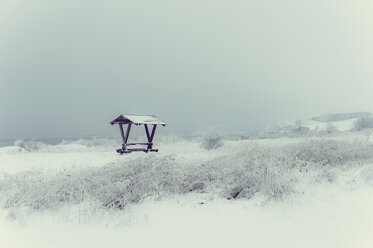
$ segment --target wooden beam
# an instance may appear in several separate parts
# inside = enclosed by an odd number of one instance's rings
[[[143,143],[129,143],[125,144],[128,146],[133,145],[148,145],[153,143],[150,142],[147,142]]]

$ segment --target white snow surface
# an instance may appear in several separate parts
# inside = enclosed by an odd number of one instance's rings
[[[285,247],[317,247],[321,248],[342,247],[350,247],[371,248],[373,243],[373,191],[371,187],[362,187],[349,192],[337,187],[319,187],[314,195],[286,202],[274,202],[264,205],[259,196],[250,200],[241,200],[233,202],[225,200],[213,200],[201,205],[206,199],[202,196],[190,195],[158,202],[146,201],[127,212],[103,215],[99,213],[93,217],[96,222],[79,222],[78,209],[62,210],[66,213],[48,213],[33,216],[21,224],[9,222],[3,212],[0,219],[1,247],[85,247],[90,248],[112,246],[137,247]]]
[[[148,199],[125,210],[109,210],[85,211],[91,207],[88,203],[77,206],[67,206],[62,209],[39,212],[32,212],[16,220],[10,219],[10,209],[0,209],[0,247],[8,248],[59,247],[85,247],[89,248],[102,247],[215,247],[287,247],[347,248],[352,247],[373,248],[373,165],[367,164],[358,169],[345,170],[340,172],[338,180],[333,183],[316,183],[312,185],[303,185],[305,190],[303,195],[291,195],[285,199],[269,201],[260,194],[256,194],[253,198],[230,201],[201,193],[193,193],[185,195],[168,197],[160,200]],[[202,149],[198,140],[191,141],[177,139],[169,143],[161,141],[159,154],[134,153],[127,156],[116,155],[115,147],[109,146],[89,147],[74,143],[54,146],[46,146],[37,151],[27,152],[16,146],[0,148],[0,172],[12,174],[32,170],[59,170],[74,167],[97,167],[121,160],[131,160],[143,156],[160,156],[171,154],[186,164],[198,161],[199,163],[230,154],[245,147],[261,145],[273,146],[299,142],[305,139],[280,139],[225,141],[223,147],[208,152]],[[365,135],[353,135],[329,137],[331,139],[366,139]]]

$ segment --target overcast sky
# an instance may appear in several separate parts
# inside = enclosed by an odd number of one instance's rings
[[[369,0],[244,0],[187,0],[171,1],[68,0],[58,1],[44,0],[1,0],[0,16],[0,138],[73,137],[88,135],[102,136],[118,130],[108,123],[120,114],[154,114],[170,124],[165,130],[174,133],[188,133],[210,128],[234,132],[245,132],[257,129],[281,120],[304,118],[325,113],[361,111],[373,111],[373,1]]]

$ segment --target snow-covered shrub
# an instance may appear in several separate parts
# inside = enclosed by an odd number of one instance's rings
[[[101,168],[72,169],[54,174],[38,171],[7,175],[0,178],[0,200],[1,206],[12,209],[22,207],[27,207],[34,210],[55,209],[67,204],[79,204],[85,201],[91,201],[107,208],[124,208],[130,204],[138,203],[147,197],[159,197],[172,194],[184,194],[192,192],[205,192],[216,193],[228,198],[250,197],[257,192],[262,191],[272,197],[277,197],[288,192],[289,184],[281,181],[283,177],[279,176],[283,171],[278,160],[274,168],[272,159],[266,162],[260,161],[254,164],[252,159],[247,156],[239,160],[237,165],[232,164],[233,157],[228,157],[224,160],[213,160],[206,164],[190,166],[181,166],[172,156],[160,157],[149,157],[130,162],[122,162]],[[234,191],[239,191],[240,196],[234,195]]]
[[[137,203],[148,196],[154,196],[167,193],[173,193],[178,194],[181,190],[180,185],[184,180],[180,178],[181,175],[175,167],[176,165],[170,162],[173,158],[167,157],[156,159],[152,159],[148,158],[140,159],[130,164],[126,163],[111,164],[103,168],[94,168],[74,169],[53,174],[37,171],[4,176],[0,178],[0,201],[3,207],[9,208],[26,207],[36,210],[51,209],[58,208],[67,204],[78,204],[84,201],[94,201],[105,207],[123,208],[129,204]]]
[[[25,172],[10,175],[0,174],[0,206],[11,209],[24,208],[41,211],[47,209],[56,209],[65,205],[78,204],[89,202],[100,208],[116,208],[123,209],[130,205],[140,202],[148,197],[155,198],[171,195],[186,194],[191,192],[215,194],[228,199],[245,198],[250,198],[259,192],[269,199],[278,199],[297,191],[297,185],[305,180],[306,175],[314,175],[315,180],[334,181],[336,177],[335,171],[344,164],[369,163],[373,161],[373,147],[371,143],[359,141],[351,142],[322,139],[299,142],[288,145],[284,144],[272,146],[253,144],[228,154],[217,155],[204,163],[187,164],[177,156],[169,155],[163,156],[156,154],[141,157],[131,160],[124,160],[101,167],[85,168],[72,168],[68,170],[56,172],[41,171]]]
[[[204,138],[201,145],[204,149],[209,150],[216,149],[222,146],[223,145],[222,138],[222,137],[215,134],[212,134],[205,137]]]
[[[16,140],[14,143],[14,145],[19,147],[26,151],[30,152],[39,150],[46,147],[46,144],[42,143],[43,142],[30,141]]]
[[[366,129],[373,129],[373,117],[371,116],[362,116],[356,120],[354,124],[354,128],[352,128],[356,131],[360,131]]]
[[[309,141],[303,142],[289,146],[290,152],[289,156],[294,156],[298,159],[307,162],[317,163],[323,165],[332,165],[343,164],[351,162],[355,162],[367,160],[373,160],[373,145],[369,143],[360,141],[350,142],[345,141],[323,140],[313,140]]]
[[[236,155],[237,157],[236,161],[234,161],[234,156],[220,159],[220,163],[227,163],[227,159],[233,159],[235,166],[225,165],[224,176],[222,179],[222,195],[229,199],[240,198],[250,198],[257,193],[260,192],[271,199],[273,198],[277,199],[292,192],[296,181],[296,178],[299,177],[299,171],[293,170],[295,166],[299,167],[298,161],[296,161],[292,158],[288,158],[283,148],[253,147],[247,151]]]

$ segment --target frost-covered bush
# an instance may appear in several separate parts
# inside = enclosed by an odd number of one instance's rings
[[[224,171],[222,181],[222,195],[228,199],[241,198],[250,198],[259,192],[260,192],[270,199],[277,199],[293,192],[294,190],[295,183],[299,177],[299,170],[295,169],[301,167],[301,162],[297,160],[293,157],[289,157],[289,153],[282,147],[264,147],[256,146],[250,148],[246,151],[219,159],[220,163],[224,165]],[[230,166],[233,162],[235,166]]]
[[[9,208],[26,207],[36,210],[51,209],[58,208],[66,204],[78,204],[84,201],[93,201],[99,203],[99,205],[110,208],[123,208],[129,204],[136,203],[149,196],[157,196],[167,193],[173,193],[175,194],[192,191],[184,189],[190,185],[183,185],[184,180],[183,175],[176,167],[176,164],[172,163],[172,157],[166,157],[158,159],[152,159],[148,158],[140,159],[130,164],[126,163],[111,164],[103,168],[96,168],[74,169],[53,174],[49,174],[41,171],[21,173],[13,175],[4,175],[0,177],[0,201],[3,207]]]
[[[65,205],[78,204],[88,201],[101,208],[116,208],[123,209],[130,205],[140,202],[148,197],[156,199],[165,196],[191,193],[205,193],[230,199],[243,198],[250,198],[259,192],[269,199],[278,199],[297,191],[297,185],[313,174],[315,179],[330,182],[335,180],[335,170],[345,164],[351,165],[355,163],[373,163],[373,147],[371,143],[358,141],[352,142],[321,139],[300,142],[287,145],[250,145],[234,152],[218,155],[203,163],[187,164],[180,158],[172,155],[162,156],[155,154],[109,164],[103,167],[91,168],[72,168],[68,170],[55,172],[41,171],[25,172],[9,175],[0,173],[0,206],[11,209],[26,208],[40,211],[48,209],[56,209]]]
[[[205,192],[216,193],[227,198],[235,198],[250,197],[257,192],[262,192],[272,197],[278,197],[290,191],[291,186],[288,182],[288,177],[281,176],[289,168],[282,166],[281,159],[269,156],[265,159],[268,154],[263,153],[254,158],[250,152],[242,155],[238,160],[234,162],[234,156],[213,160],[206,164],[190,166],[182,165],[171,156],[161,157],[148,157],[136,160],[130,163],[124,162],[113,164],[100,168],[73,169],[53,174],[40,171],[28,172],[11,175],[4,175],[0,177],[0,202],[3,207],[14,209],[14,208],[25,207],[35,210],[55,209],[67,204],[77,204],[87,201],[95,202],[102,207],[111,208],[122,208],[141,201],[147,197],[160,197],[171,194],[185,194],[191,192]]]
[[[222,146],[223,144],[222,137],[215,134],[211,134],[203,138],[202,144],[201,144],[204,149],[209,150],[216,149]]]
[[[354,128],[352,128],[356,131],[360,131],[366,129],[373,129],[373,117],[371,116],[364,116],[357,119],[354,124]]]
[[[159,197],[172,194],[184,194],[192,192],[208,192],[220,195],[227,198],[235,198],[250,197],[257,192],[262,191],[272,197],[278,197],[288,192],[291,187],[286,180],[282,181],[285,177],[279,177],[279,173],[285,173],[278,160],[274,166],[272,160],[255,162],[250,158],[246,156],[240,159],[237,163],[232,165],[232,157],[221,160],[213,160],[206,164],[191,166],[180,165],[171,155],[164,157],[149,157],[128,163],[111,164],[103,168],[96,168],[74,169],[53,174],[39,171],[22,173],[11,175],[1,175],[0,180],[0,200],[1,206],[11,209],[25,207],[35,210],[55,209],[65,205],[77,204],[87,201],[95,202],[100,206],[107,208],[124,208],[130,204],[138,203],[147,197]]]
[[[34,141],[30,141],[16,140],[14,143],[14,145],[19,147],[26,151],[30,152],[39,150],[46,147],[46,144],[39,142]]]
[[[290,156],[294,155],[296,159],[301,160],[307,162],[317,163],[323,165],[335,165],[361,161],[373,159],[373,145],[370,143],[360,141],[350,142],[345,141],[323,140],[310,140],[312,141],[303,142],[289,146]]]
[[[289,168],[289,164],[285,164],[275,159],[267,159],[262,161],[256,161],[247,164],[240,169],[242,170],[235,170],[231,172],[234,175],[224,180],[229,182],[225,184],[225,188],[223,192],[225,197],[229,199],[236,198],[250,198],[260,191],[271,198],[279,198],[286,194],[291,193],[294,186],[293,183],[297,180],[292,173],[288,173]]]

